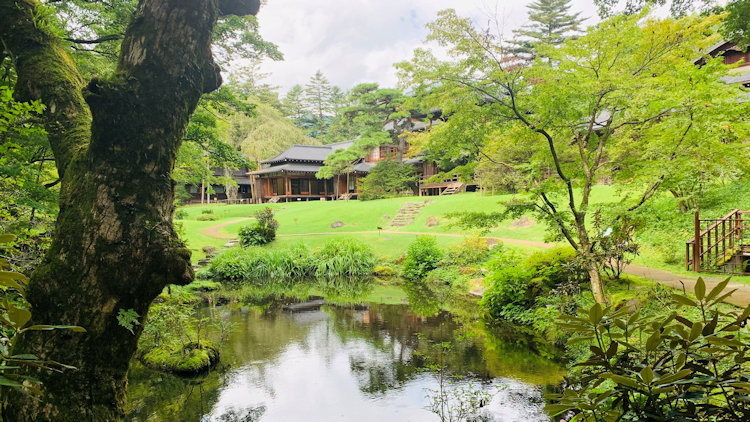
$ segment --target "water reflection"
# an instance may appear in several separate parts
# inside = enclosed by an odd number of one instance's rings
[[[564,373],[561,367],[535,353],[533,342],[515,335],[500,337],[488,331],[480,323],[460,324],[447,312],[441,311],[430,317],[423,317],[411,311],[408,306],[372,304],[365,307],[325,306],[316,310],[294,313],[283,312],[277,307],[224,312],[223,316],[239,326],[222,348],[222,365],[213,372],[199,379],[188,380],[148,370],[137,364],[130,371],[128,421],[352,421],[437,421],[440,417],[424,409],[428,402],[425,392],[438,386],[436,375],[423,370],[431,362],[430,343],[454,340],[460,331],[472,333],[465,342],[456,342],[444,358],[451,371],[468,376],[450,388],[457,388],[468,382],[477,383],[495,394],[483,411],[501,421],[525,421],[548,420],[542,409],[541,385],[557,382]]]

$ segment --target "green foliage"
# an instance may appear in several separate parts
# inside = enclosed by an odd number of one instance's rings
[[[7,77],[0,79],[0,232],[11,233],[17,236],[8,254],[13,268],[29,273],[41,259],[49,241],[49,233],[53,230],[54,219],[57,213],[58,187],[59,178],[55,170],[50,146],[39,116],[46,109],[40,101],[18,102],[13,99],[14,91],[9,84],[13,78],[12,63],[10,59],[0,60],[0,71]]]
[[[637,311],[631,314],[626,307],[617,309],[596,304],[579,316],[563,316],[558,325],[570,335],[569,344],[589,344],[590,356],[576,365],[582,369],[575,388],[566,389],[564,393],[550,396],[554,403],[547,406],[547,411],[554,415],[571,411],[576,413],[574,421],[625,420],[744,420],[750,416],[750,402],[747,398],[750,390],[750,345],[747,324],[750,313],[750,306],[743,310],[723,310],[720,304],[731,292],[726,291],[728,279],[708,291],[703,280],[699,279],[694,289],[695,299],[681,294],[672,294],[672,308],[653,316],[646,316]]]
[[[50,371],[62,372],[67,369],[76,369],[73,367],[30,354],[12,355],[14,343],[18,335],[28,331],[48,331],[58,329],[64,329],[76,333],[87,332],[83,327],[60,325],[47,325],[39,324],[29,325],[32,315],[25,300],[25,289],[28,278],[21,274],[11,270],[7,259],[0,256],[0,392],[4,388],[13,388],[23,392],[41,395],[41,381],[23,374],[23,368],[39,368]],[[15,235],[0,234],[0,250],[5,249],[7,244],[15,240]]]
[[[629,195],[615,206],[609,206],[611,218],[617,221],[650,200],[659,189],[674,190],[680,196],[694,196],[701,186],[716,183],[731,169],[747,168],[747,145],[740,140],[747,137],[748,121],[737,116],[747,116],[749,104],[741,99],[742,92],[722,81],[729,68],[711,57],[704,66],[695,66],[694,60],[719,38],[714,32],[721,18],[691,16],[680,19],[652,19],[646,15],[616,16],[590,28],[585,35],[560,44],[536,46],[542,58],[527,67],[507,64],[504,48],[489,32],[448,9],[429,25],[429,38],[448,50],[446,56],[438,57],[426,49],[417,49],[411,61],[398,64],[400,81],[417,92],[428,93],[421,99],[425,106],[439,107],[452,118],[424,135],[431,149],[458,157],[473,150],[476,158],[493,158],[483,154],[485,147],[494,153],[509,147],[504,156],[514,160],[492,163],[510,169],[524,185],[518,187],[524,193],[509,205],[520,213],[535,212],[535,219],[551,228],[551,240],[565,240],[576,249],[592,273],[598,270],[597,242],[591,230],[592,216],[602,209],[591,204],[591,188],[608,176],[627,185]],[[603,285],[595,277],[590,284],[597,300],[604,302]],[[532,153],[527,156],[516,153],[519,146]],[[742,174],[741,169],[728,177],[735,178]]]
[[[586,280],[587,274],[577,258],[576,252],[571,247],[555,247],[547,250],[536,252],[524,259],[512,251],[504,251],[488,263],[491,271],[485,280],[491,285],[484,295],[480,303],[490,321],[508,320],[518,323],[532,325],[544,320],[550,315],[556,316],[561,312],[575,311],[575,301],[570,298],[580,293],[578,286]]]
[[[174,215],[174,219],[177,220],[183,220],[187,218],[188,217],[188,213],[183,209],[179,209],[175,211]]]
[[[435,237],[427,236],[418,236],[416,240],[409,245],[403,265],[403,276],[408,279],[417,280],[423,279],[429,272],[437,268],[438,264],[442,257],[442,252],[438,246]]]
[[[397,111],[404,103],[405,98],[399,90],[379,87],[378,83],[362,83],[349,90],[345,105],[339,109],[331,124],[325,137],[326,143],[343,141],[360,138],[369,138],[383,131],[383,122],[398,115]]]
[[[336,240],[327,242],[321,249],[315,251],[313,259],[317,267],[314,275],[319,278],[350,276],[367,275],[372,274],[372,272],[377,260],[370,246],[364,243],[351,239],[346,239],[342,240]]]
[[[578,284],[586,281],[588,275],[578,259],[578,254],[572,247],[557,246],[531,254],[522,264],[532,270],[535,278],[541,282],[546,288],[554,288],[561,284],[565,283]]]
[[[379,265],[374,267],[373,271],[373,275],[375,275],[381,277],[391,277],[395,275],[396,274],[396,270],[392,267],[388,265]]]
[[[159,370],[180,375],[196,375],[207,371],[219,361],[219,352],[216,346],[205,340],[200,343],[190,343],[182,348],[173,349],[162,347],[156,347],[143,354],[140,359],[143,364],[152,369]]]
[[[417,187],[418,179],[414,166],[402,164],[395,160],[391,159],[380,160],[371,170],[369,174],[361,180],[359,188],[361,192],[357,198],[364,200],[380,199],[409,190],[413,191]]]
[[[196,217],[197,222],[198,221],[215,221],[219,219],[220,218],[216,215],[212,213],[203,213]]]
[[[137,325],[140,325],[138,313],[131,309],[125,310],[120,308],[117,316],[118,324],[129,331],[132,334],[134,334],[133,328]]]
[[[371,133],[369,137],[360,138],[354,141],[353,145],[348,148],[337,149],[326,157],[324,164],[315,175],[320,179],[326,179],[352,172],[355,165],[371,152],[372,149],[386,143],[390,142],[390,138],[387,133],[380,131]],[[337,195],[342,192],[336,192]],[[336,187],[338,190],[338,183]]]
[[[210,276],[220,280],[233,280],[266,281],[270,279],[288,280],[293,279],[364,276],[372,274],[377,259],[368,245],[352,240],[333,240],[328,242],[321,248],[309,250],[302,245],[286,249],[269,249],[254,247],[228,250],[212,260],[207,271]]]
[[[226,322],[213,308],[205,312],[197,309],[193,302],[197,296],[182,290],[173,291],[171,296],[163,295],[150,308],[138,346],[138,358],[147,366],[153,369],[184,375],[194,375],[205,371],[218,362],[219,352],[215,342],[220,343],[225,340],[229,332],[234,329],[232,324]]]
[[[746,51],[748,45],[750,45],[750,0],[735,0],[729,2],[725,9],[729,14],[725,20],[722,30],[722,34],[729,40],[737,42],[739,47]]]
[[[279,223],[274,217],[273,211],[270,207],[267,207],[255,213],[255,220],[254,224],[241,228],[239,232],[240,243],[243,247],[254,246],[260,246],[265,245],[271,242],[275,239],[277,230]]]
[[[484,262],[491,256],[492,252],[486,240],[478,236],[471,236],[451,248],[443,260],[444,263],[449,265],[468,266]],[[495,245],[498,251],[502,249],[502,245]]]

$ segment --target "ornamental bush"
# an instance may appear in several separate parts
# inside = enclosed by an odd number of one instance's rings
[[[265,245],[271,242],[275,239],[277,230],[279,223],[274,217],[273,211],[269,206],[255,213],[255,222],[250,225],[242,227],[239,232],[240,243],[243,247],[252,246],[260,246]]]
[[[431,271],[438,267],[438,264],[442,256],[442,252],[437,244],[436,238],[431,236],[418,236],[416,240],[408,247],[407,253],[403,265],[403,274],[405,278],[415,280],[422,279]]]

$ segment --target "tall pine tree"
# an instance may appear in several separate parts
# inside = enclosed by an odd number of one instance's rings
[[[327,78],[326,78],[319,69],[310,79],[305,86],[304,95],[304,104],[306,109],[311,112],[315,122],[314,127],[309,136],[320,137],[325,133],[327,127],[330,123],[331,118],[335,112],[334,102],[332,97],[334,93],[333,88]]]
[[[511,51],[521,57],[531,59],[536,58],[536,44],[550,44],[555,45],[560,44],[566,39],[576,34],[579,30],[579,25],[585,20],[579,17],[580,13],[571,14],[569,11],[570,7],[570,0],[536,0],[527,6],[530,23],[515,31],[514,34],[517,38]]]

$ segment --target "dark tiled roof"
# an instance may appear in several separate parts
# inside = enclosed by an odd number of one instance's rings
[[[316,173],[323,165],[314,164],[292,163],[288,163],[270,167],[263,169],[258,170],[250,173],[252,175],[262,175],[283,172]]]
[[[267,164],[294,161],[323,162],[328,155],[332,152],[332,148],[328,146],[317,146],[293,145],[293,146],[276,156],[268,160],[262,162]]]
[[[318,146],[304,145],[294,145],[278,155],[262,162],[266,164],[271,164],[287,162],[318,162],[322,163],[326,158],[330,154],[335,150],[344,148],[348,148],[352,146],[355,141],[351,140],[331,144]]]
[[[353,172],[362,173],[369,173],[370,171],[374,166],[374,164],[365,162],[363,162],[356,164],[353,168]]]

